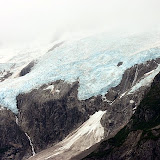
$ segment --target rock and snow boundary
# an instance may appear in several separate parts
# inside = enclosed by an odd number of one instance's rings
[[[0,105],[6,107],[10,109],[17,114],[18,111],[16,105],[16,98],[19,94],[28,92],[35,88],[48,83],[58,80],[64,80],[69,83],[75,82],[78,78],[80,85],[78,92],[78,96],[80,100],[88,99],[92,96],[95,96],[100,94],[104,95],[111,87],[117,86],[120,82],[123,74],[125,70],[131,67],[136,64],[144,63],[148,60],[154,59],[160,57],[160,43],[159,36],[160,38],[160,33],[146,33],[134,35],[123,35],[119,36],[115,35],[110,35],[103,33],[73,41],[72,40],[64,43],[58,47],[43,55],[38,61],[30,73],[24,76],[6,80],[0,84]],[[124,63],[120,66],[116,66],[120,61]]]
[[[101,124],[100,121],[102,117],[106,112],[107,111],[99,111],[97,112],[90,116],[91,117],[78,128],[67,136],[65,139],[54,146],[41,152],[34,156],[28,159],[31,160],[52,160],[50,159],[59,160],[64,160],[62,159],[68,160],[86,150],[87,149],[88,149],[95,144],[101,141],[104,137],[104,129]]]

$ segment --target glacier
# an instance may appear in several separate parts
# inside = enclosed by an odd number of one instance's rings
[[[5,81],[0,83],[0,105],[6,107],[16,113],[18,112],[16,105],[16,96],[22,93],[26,93],[43,85],[58,80],[64,80],[69,83],[71,83],[78,80],[80,85],[78,89],[78,98],[82,100],[86,99],[92,96],[95,96],[100,94],[103,95],[112,87],[116,86],[120,83],[123,74],[125,70],[131,67],[136,64],[144,63],[148,60],[154,59],[160,57],[160,32],[150,32],[152,33],[144,32],[146,33],[122,34],[112,34],[104,33],[96,34],[91,36],[85,37],[75,40],[70,40],[66,41],[61,45],[53,50],[44,54],[40,57],[30,73],[22,77],[18,77],[5,80]],[[120,62],[124,62],[120,67],[116,66]]]

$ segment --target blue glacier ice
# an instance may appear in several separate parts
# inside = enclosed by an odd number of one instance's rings
[[[106,93],[108,89],[117,85],[120,83],[122,76],[125,70],[136,64],[143,63],[149,60],[154,59],[160,57],[160,33],[146,33],[127,35],[120,35],[103,33],[72,41],[67,41],[57,48],[45,54],[38,61],[31,72],[23,77],[13,78],[15,79],[9,79],[5,81],[0,83],[0,105],[7,107],[16,113],[18,111],[16,105],[16,96],[21,93],[25,93],[31,91],[31,90],[40,86],[59,79],[67,81],[68,83],[72,83],[78,79],[80,84],[78,91],[78,95],[79,99],[86,99],[93,96]],[[117,66],[118,62],[123,62],[122,66]]]

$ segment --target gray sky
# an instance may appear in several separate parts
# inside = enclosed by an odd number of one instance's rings
[[[107,30],[124,30],[128,31],[145,30],[152,29],[160,27],[160,0],[0,0],[0,44],[6,45],[26,43],[31,43],[37,41],[44,41],[53,40],[62,36],[67,33],[71,33],[75,32],[80,33],[84,31]]]

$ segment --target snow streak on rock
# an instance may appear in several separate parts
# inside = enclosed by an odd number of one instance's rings
[[[32,150],[32,154],[34,157],[35,153],[36,155],[33,144],[30,137],[26,132],[25,134],[27,137],[30,143],[30,145]]]

